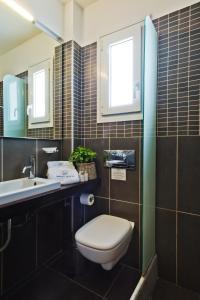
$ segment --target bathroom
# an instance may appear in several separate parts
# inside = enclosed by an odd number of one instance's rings
[[[199,202],[200,184],[200,121],[199,117],[200,103],[200,2],[193,0],[146,1],[124,0],[0,0],[0,231],[0,299],[5,300],[97,300],[161,300],[200,300],[200,207]]]

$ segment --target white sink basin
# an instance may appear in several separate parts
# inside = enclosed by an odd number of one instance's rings
[[[60,188],[60,182],[54,180],[39,178],[30,179],[26,178],[21,178],[23,179],[9,180],[11,181],[0,182],[0,207],[8,203],[19,201],[26,198],[39,194],[58,189]]]

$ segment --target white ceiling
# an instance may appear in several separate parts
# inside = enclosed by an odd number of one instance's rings
[[[21,44],[27,40],[40,33],[41,31],[36,28],[33,24],[27,21],[17,14],[4,4],[0,2],[0,55],[1,55],[14,48]]]
[[[80,6],[84,8],[85,7],[99,0],[75,0]],[[61,0],[62,3],[66,3],[71,1],[70,0]]]

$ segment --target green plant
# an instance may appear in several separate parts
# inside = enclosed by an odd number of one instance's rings
[[[71,153],[69,160],[74,163],[89,163],[94,161],[94,158],[96,158],[96,152],[90,149],[85,147],[79,146]]]

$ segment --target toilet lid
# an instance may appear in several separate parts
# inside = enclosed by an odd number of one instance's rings
[[[102,250],[106,250],[111,249],[118,245],[132,229],[131,223],[127,220],[121,218],[108,215],[102,215],[97,217],[83,226],[82,228],[78,230],[75,236],[76,241],[79,243],[92,248]]]

